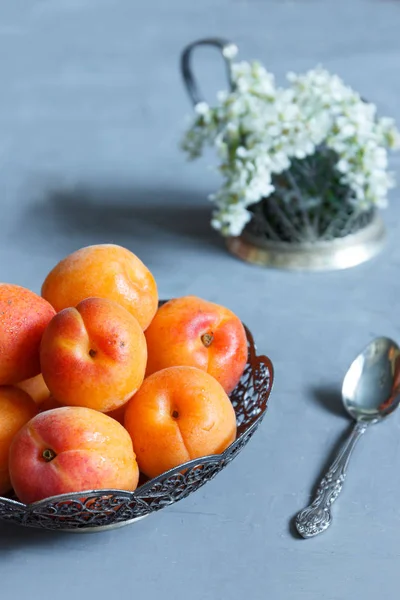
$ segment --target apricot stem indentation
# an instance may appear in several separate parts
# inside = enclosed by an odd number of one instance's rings
[[[48,462],[52,461],[56,456],[56,453],[51,449],[47,448],[42,452],[42,456],[45,461]]]
[[[210,333],[206,333],[201,336],[201,340],[203,344],[205,347],[209,347],[213,341],[214,337],[212,332]]]

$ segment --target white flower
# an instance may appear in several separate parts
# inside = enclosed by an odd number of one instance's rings
[[[236,55],[238,52],[238,47],[234,44],[230,43],[232,44],[227,45],[224,47],[222,52],[224,57],[228,59],[233,59]]]
[[[355,134],[356,130],[353,124],[351,123],[344,123],[340,131],[340,136],[343,138],[347,138],[351,137]]]
[[[226,90],[222,90],[217,93],[217,98],[220,103],[224,103],[227,99],[229,94]]]
[[[348,161],[344,159],[340,159],[336,165],[338,170],[343,173],[347,173],[350,169],[350,165]]]
[[[239,235],[252,216],[249,212],[239,205],[235,206],[228,206],[224,209],[215,212],[212,221],[212,226],[225,235],[231,235],[235,236]]]
[[[206,115],[209,111],[210,109],[207,103],[203,101],[198,103],[197,103],[194,108],[195,112],[199,115],[203,115],[202,116]]]
[[[281,88],[276,85],[274,78],[260,63],[237,62],[232,65],[233,92],[218,92],[218,105],[210,108],[204,101],[196,105],[194,122],[186,133],[182,146],[192,159],[199,156],[207,143],[215,146],[220,160],[219,169],[224,179],[223,185],[211,198],[217,207],[211,224],[224,235],[239,235],[251,216],[248,207],[275,193],[274,177],[291,169],[293,160],[302,160],[315,154],[322,147],[331,150],[337,158],[336,167],[341,183],[349,189],[351,202],[363,210],[374,205],[381,207],[387,204],[387,192],[394,184],[393,176],[387,171],[387,149],[400,147],[400,135],[393,120],[387,117],[377,118],[375,105],[362,101],[361,97],[338,77],[319,67],[304,74],[287,73],[288,87]],[[225,57],[232,58],[237,49],[233,46],[224,49]],[[318,201],[314,197],[312,205]]]
[[[236,151],[236,155],[241,158],[246,158],[248,154],[248,150],[243,146],[239,146]]]

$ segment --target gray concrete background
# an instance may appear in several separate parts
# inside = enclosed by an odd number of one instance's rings
[[[213,156],[188,166],[177,147],[190,106],[181,84],[177,63],[181,47],[200,36],[223,35],[239,43],[242,58],[261,58],[281,79],[287,70],[303,70],[321,62],[377,103],[381,112],[400,118],[400,3],[395,0],[276,1],[256,0],[149,0],[144,3],[119,0],[3,0],[0,9],[0,279],[25,285],[37,291],[48,270],[65,254],[83,245],[101,242],[118,242],[137,252],[155,273],[162,297],[194,293],[230,306],[254,330],[260,351],[270,355],[276,367],[276,381],[269,412],[259,432],[237,460],[216,479],[190,498],[131,527],[97,535],[81,536],[23,530],[0,524],[0,597],[39,600],[78,598],[126,598],[296,600],[394,599],[398,597],[400,546],[400,414],[369,432],[356,451],[344,493],[335,507],[335,524],[325,535],[305,542],[292,537],[288,519],[307,502],[315,480],[348,422],[339,409],[337,394],[347,364],[372,335],[385,334],[400,339],[399,191],[394,190],[386,217],[390,238],[385,252],[375,261],[348,272],[310,275],[266,271],[243,264],[230,257],[208,224],[210,206],[205,197],[218,183],[207,167]],[[195,63],[209,95],[223,86],[223,71],[215,52],[204,50]],[[399,156],[392,161],[400,179]]]

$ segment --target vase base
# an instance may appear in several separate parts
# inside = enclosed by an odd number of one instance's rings
[[[253,264],[273,268],[293,270],[324,271],[344,269],[358,265],[376,256],[383,248],[386,236],[384,224],[380,216],[376,214],[370,224],[358,232],[330,241],[322,241],[298,243],[278,242],[258,238],[246,233],[239,237],[231,237],[227,239],[227,246],[230,252],[241,259]]]

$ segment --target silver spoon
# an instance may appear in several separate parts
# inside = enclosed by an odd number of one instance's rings
[[[400,401],[400,350],[397,344],[389,338],[379,337],[372,341],[354,361],[345,375],[342,388],[342,398],[345,409],[355,421],[353,429],[347,440],[343,445],[334,461],[318,486],[314,500],[312,504],[298,513],[295,520],[296,529],[302,537],[306,538],[314,536],[326,530],[332,522],[331,506],[340,494],[346,476],[346,472],[349,460],[356,443],[370,425],[378,422],[391,413],[397,408]]]

